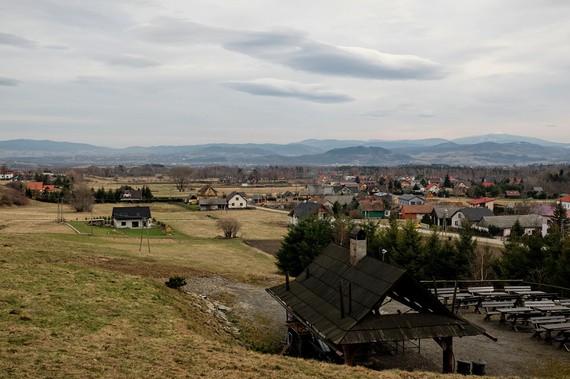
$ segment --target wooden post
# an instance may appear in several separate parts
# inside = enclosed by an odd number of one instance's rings
[[[343,349],[344,361],[346,365],[350,366],[354,366],[354,360],[355,350],[353,345],[348,345],[344,344],[346,345],[342,345]]]
[[[445,337],[441,339],[442,344],[441,344],[443,351],[443,362],[442,366],[443,368],[442,373],[453,373],[453,337]]]
[[[290,289],[290,285],[289,274],[287,270],[285,273],[285,281],[286,279],[285,286],[286,290],[289,291]]]
[[[457,281],[455,281],[454,287],[454,291],[452,299],[452,303],[451,312],[455,314],[456,294],[457,296]]]
[[[340,306],[340,315],[341,319],[344,318],[345,314],[344,303],[343,293],[343,289],[342,280],[339,284],[339,288]]]

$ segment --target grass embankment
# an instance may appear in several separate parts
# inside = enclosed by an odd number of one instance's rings
[[[160,237],[160,238],[164,237],[183,238],[184,235],[169,227],[153,226],[150,228],[139,229],[121,228],[116,228],[108,226],[92,226],[87,223],[89,222],[79,221],[70,221],[69,224],[71,225],[82,234],[88,234],[97,236],[130,237],[142,237],[144,238],[149,237],[153,238]]]
[[[379,373],[360,368],[355,369],[272,355],[264,355],[247,350],[223,330],[198,297],[193,297],[167,288],[160,282],[151,278],[155,273],[166,274],[180,269],[186,275],[202,275],[189,260],[184,267],[174,263],[169,266],[159,261],[156,256],[137,256],[120,244],[114,248],[102,238],[85,236],[37,235],[32,239],[18,235],[0,236],[1,261],[0,272],[0,377],[223,377],[227,378],[312,377],[415,377],[408,373]],[[222,266],[229,264],[223,258],[215,261]]]

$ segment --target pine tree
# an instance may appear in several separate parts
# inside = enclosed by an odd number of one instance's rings
[[[328,244],[332,241],[333,229],[329,221],[310,218],[301,221],[297,224],[290,227],[289,231],[283,242],[281,247],[277,254],[277,266],[282,273],[286,272],[293,276],[299,275]]]

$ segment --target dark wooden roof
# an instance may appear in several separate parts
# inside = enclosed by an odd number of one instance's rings
[[[149,219],[151,216],[150,208],[147,206],[143,206],[141,207],[114,207],[112,211],[112,219],[123,220]]]
[[[382,262],[372,257],[365,257],[353,267],[350,263],[348,250],[332,243],[290,285],[289,291],[284,284],[266,290],[272,296],[298,319],[313,330],[317,335],[335,345],[401,340],[405,339],[478,335],[484,331],[452,313],[434,296],[402,269]],[[416,313],[380,315],[377,311],[387,296],[413,309]],[[340,285],[342,287],[345,315],[341,318]],[[349,308],[348,287],[350,282],[352,304]]]

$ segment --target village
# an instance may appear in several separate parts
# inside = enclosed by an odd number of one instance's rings
[[[365,175],[321,175],[312,179],[300,178],[237,181],[193,177],[189,169],[183,178],[178,170],[150,176],[98,177],[77,169],[55,172],[45,170],[21,172],[4,168],[1,188],[4,207],[0,209],[0,239],[8,251],[31,253],[31,241],[15,246],[14,239],[29,236],[47,246],[67,246],[55,254],[84,268],[129,275],[177,289],[200,310],[215,334],[221,333],[244,349],[277,356],[281,354],[348,366],[362,366],[377,370],[396,369],[437,372],[482,375],[519,375],[533,369],[536,376],[565,373],[570,349],[570,289],[537,276],[518,277],[515,270],[500,274],[494,267],[506,267],[501,257],[512,249],[513,241],[547,237],[559,227],[560,212],[570,209],[570,197],[562,193],[546,193],[540,188],[527,189],[522,182],[509,178],[509,190],[498,192],[506,181],[465,182],[446,175],[440,178],[397,177],[374,180]],[[290,242],[295,234],[322,227],[333,229],[322,242],[323,250],[309,265],[298,266],[288,252],[303,241]],[[455,266],[428,245],[434,240],[443,254],[461,254],[462,246],[472,250],[474,261],[466,266]],[[5,310],[12,317],[35,320],[37,305],[28,303]],[[387,242],[391,231],[404,241],[419,239],[411,257],[405,258],[405,248]],[[24,344],[12,354],[27,354]],[[256,356],[246,363],[259,368]],[[304,359],[288,367],[309,364]],[[21,194],[12,204],[13,192]],[[448,263],[454,272],[441,268]],[[472,242],[460,245],[466,237]]]

